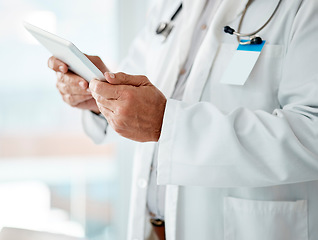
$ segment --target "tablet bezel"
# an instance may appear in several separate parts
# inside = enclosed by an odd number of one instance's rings
[[[69,70],[77,74],[89,82],[91,80],[95,78],[104,81],[105,79],[103,73],[80,51],[73,43],[54,34],[26,22],[24,22],[24,26],[29,33],[40,43],[56,57],[68,65]]]

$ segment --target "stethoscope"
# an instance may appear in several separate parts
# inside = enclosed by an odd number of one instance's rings
[[[165,37],[165,39],[167,39],[171,32],[174,26],[173,23],[174,20],[178,15],[182,9],[182,3],[181,3],[178,8],[172,16],[169,21],[170,22],[163,22],[159,23],[158,28],[157,26],[156,33],[157,35],[161,35]]]
[[[245,34],[240,32],[241,26],[248,8],[254,0],[249,0],[243,12],[239,23],[238,32],[237,32],[232,28],[229,26],[225,26],[224,28],[224,32],[229,34],[233,35],[233,34],[237,36],[238,42],[242,45],[249,45],[262,44],[263,41],[261,37],[257,35],[263,28],[265,28],[272,19],[276,13],[282,1],[283,0],[279,0],[279,1],[275,9],[270,17],[265,23],[265,24],[255,31],[254,32]],[[248,40],[242,41],[241,38],[248,38]]]
[[[232,35],[236,35],[239,43],[243,45],[249,45],[261,44],[263,41],[261,37],[257,35],[263,28],[265,28],[272,19],[276,13],[282,1],[283,0],[279,0],[279,1],[275,9],[270,17],[265,23],[265,24],[255,31],[254,32],[245,34],[240,32],[241,26],[248,8],[254,0],[249,0],[242,14],[239,24],[238,30],[237,32],[232,28],[229,26],[225,26],[224,28],[224,32]],[[156,30],[156,34],[164,36],[166,40],[167,39],[171,32],[173,28],[174,27],[173,22],[178,15],[182,9],[182,2],[176,11],[172,16],[168,22],[161,22],[158,26]],[[245,40],[241,38],[248,38],[248,40]]]

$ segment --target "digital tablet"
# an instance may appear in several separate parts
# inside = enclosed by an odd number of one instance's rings
[[[70,70],[83,78],[88,82],[92,79],[96,78],[102,81],[105,80],[103,73],[73,44],[73,43],[58,36],[28,23],[24,21],[24,27],[46,48],[57,58],[67,64],[69,69]]]

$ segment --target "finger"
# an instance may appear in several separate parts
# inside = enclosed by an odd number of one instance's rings
[[[113,112],[115,112],[115,111],[118,107],[118,101],[116,100],[110,100],[103,97],[93,92],[92,95],[92,97],[96,100],[96,104],[104,107],[108,109]]]
[[[68,67],[65,63],[53,56],[49,58],[48,63],[48,67],[57,72],[67,73],[66,72],[68,71]]]
[[[64,94],[82,95],[92,96],[91,95],[91,93],[89,89],[83,89],[78,85],[72,85],[66,84],[62,82],[58,81],[56,84],[56,86],[61,93]]]
[[[99,70],[103,73],[109,70],[107,68],[99,56],[95,56],[84,54]]]
[[[138,86],[143,86],[152,85],[146,76],[138,75],[131,75],[123,73],[124,72],[114,73],[106,72],[104,75],[107,81],[112,84],[119,85],[129,85]]]
[[[79,95],[63,94],[62,97],[65,102],[71,106],[75,106],[74,107],[78,105],[78,104],[89,100],[92,99],[92,96]]]
[[[77,108],[84,109],[88,109],[96,113],[96,114],[100,114],[100,112],[97,106],[96,102],[94,98],[88,100],[84,102],[82,102],[80,103],[75,106]]]
[[[99,110],[108,121],[110,123],[113,116],[113,114],[112,110],[111,110],[104,106],[97,103],[97,105],[99,109]]]
[[[91,91],[87,90],[88,88],[88,82],[81,77],[73,73],[69,72],[65,74],[58,72],[57,71],[58,82],[63,83],[70,86],[71,87],[75,88],[79,88],[78,90],[79,92],[81,88],[83,90],[83,94],[86,91],[90,92]]]
[[[100,112],[97,106],[96,102],[94,98],[90,99],[86,101],[82,102],[77,105],[76,104],[76,108],[84,109],[88,109],[95,112],[95,113],[99,114]]]
[[[107,99],[117,99],[120,97],[123,87],[121,86],[113,85],[106,82],[98,81],[100,80],[92,79],[89,84],[89,89],[91,90],[92,94],[93,92]]]

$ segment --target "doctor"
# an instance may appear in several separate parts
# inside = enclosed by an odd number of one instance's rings
[[[183,1],[182,9],[172,21],[174,26],[166,40],[155,33],[159,22],[171,20],[180,3],[176,0],[156,1],[145,27],[134,43],[129,54],[120,69],[123,73],[110,73],[100,59],[91,57],[92,61],[104,72],[108,83],[92,80],[89,86],[83,79],[68,72],[65,64],[52,57],[48,65],[58,73],[58,87],[64,99],[68,104],[84,109],[84,127],[95,142],[103,142],[108,124],[122,136],[141,142],[135,153],[129,230],[128,239],[145,239],[149,217],[158,235],[164,228],[166,240],[318,240],[318,119],[318,0],[269,1],[253,0],[209,0]],[[221,82],[234,57],[238,44],[236,37],[223,33],[223,27],[227,25],[237,28],[241,26],[238,32],[249,33],[264,25],[270,19],[269,23],[258,33],[266,43],[257,61],[244,84],[225,83]],[[248,63],[240,62],[239,68],[245,68]],[[270,18],[279,3],[280,5],[272,18]],[[239,71],[236,78],[241,78]]]

